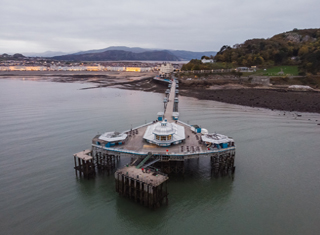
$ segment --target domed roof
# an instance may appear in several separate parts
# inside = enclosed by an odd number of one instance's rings
[[[155,128],[153,132],[153,134],[165,136],[174,134],[175,132],[176,131],[171,123],[168,123],[166,120],[160,123],[158,123],[158,124]]]

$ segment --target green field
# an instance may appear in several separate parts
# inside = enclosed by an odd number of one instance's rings
[[[299,74],[298,67],[299,66],[277,66],[273,67],[264,69],[259,69],[255,72],[250,74],[252,74],[253,75],[270,76],[296,76]],[[282,68],[283,74],[279,73],[279,71],[280,73]],[[250,73],[248,73],[249,76]]]

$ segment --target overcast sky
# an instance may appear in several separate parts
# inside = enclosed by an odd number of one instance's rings
[[[59,51],[70,52],[93,49],[100,49],[112,46],[121,46],[186,50],[197,51],[217,51],[224,45],[232,45],[243,42],[247,39],[256,38],[267,38],[279,33],[292,30],[294,28],[320,28],[320,0],[314,0],[179,0],[88,0],[0,0],[0,53]]]

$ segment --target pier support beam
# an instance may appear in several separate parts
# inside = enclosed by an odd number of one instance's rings
[[[219,153],[215,154],[210,157],[211,167],[211,174],[217,177],[220,176],[224,176],[230,174],[228,173],[234,174],[235,170],[234,161],[235,163],[235,151],[231,151],[229,152],[223,153]]]
[[[97,169],[100,171],[107,171],[108,175],[109,175],[112,170],[115,169],[116,165],[116,161],[120,160],[118,159],[120,158],[116,155],[111,155],[106,153],[100,152],[96,152],[95,155],[95,160],[97,165]]]
[[[101,171],[105,171],[109,174],[108,175],[116,168],[116,166],[120,159],[120,155],[111,154],[107,151],[99,148],[92,147],[92,155],[96,164],[97,168],[98,171],[103,172]]]
[[[115,184],[116,192],[120,195],[131,199],[138,203],[150,208],[154,209],[160,207],[164,201],[168,204],[168,198],[167,185],[166,181],[159,183],[149,182],[145,180],[138,178],[134,178],[126,173],[124,167],[124,171],[119,171],[115,172]]]
[[[162,161],[155,164],[154,167],[161,169],[161,172],[163,172],[166,174],[173,174],[171,173],[178,174],[184,174],[185,172],[185,167],[184,160],[179,160],[181,161]]]
[[[89,150],[85,150],[82,152],[80,152],[76,154],[74,154],[74,161],[75,165],[74,169],[75,169],[76,176],[87,178],[87,179],[92,178],[95,176],[95,165],[93,159],[93,158],[91,155],[91,151]]]

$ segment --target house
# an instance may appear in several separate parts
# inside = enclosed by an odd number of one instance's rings
[[[202,59],[201,62],[204,63],[214,63],[214,60],[212,59]]]

